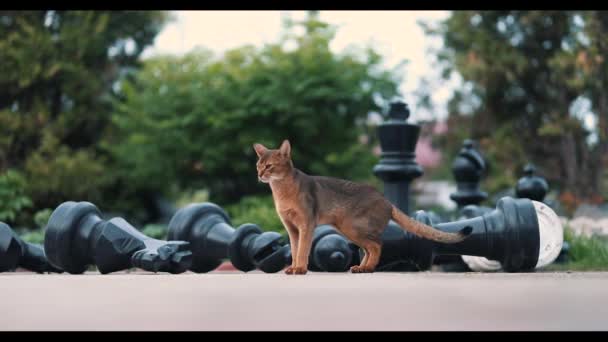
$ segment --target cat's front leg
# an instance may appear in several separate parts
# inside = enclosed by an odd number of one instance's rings
[[[313,235],[314,225],[308,225],[299,230],[298,246],[295,269],[293,267],[293,274],[306,274],[308,269],[308,265],[309,257],[312,245],[312,239]]]
[[[289,274],[293,274],[294,269],[295,269],[298,250],[298,242],[299,236],[297,227],[287,220],[280,218],[288,234],[292,259],[291,265],[285,269],[285,273]]]

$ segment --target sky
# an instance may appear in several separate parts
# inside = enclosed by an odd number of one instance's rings
[[[426,52],[430,47],[437,47],[442,44],[441,40],[427,37],[417,22],[421,20],[439,21],[449,17],[449,11],[320,11],[320,19],[339,27],[336,36],[331,46],[332,51],[339,53],[350,45],[361,46],[372,44],[384,57],[386,67],[394,67],[402,61],[407,60],[402,76],[404,81],[400,88],[402,98],[409,104],[411,112],[411,122],[436,118],[441,119],[447,117],[446,104],[452,90],[456,85],[455,81],[445,82],[433,90],[432,100],[436,108],[431,112],[414,108],[417,100],[414,92],[423,76],[439,82],[439,72],[433,67],[432,56]],[[306,11],[173,11],[175,20],[165,26],[156,39],[154,45],[146,50],[141,58],[145,58],[159,54],[184,54],[199,46],[203,46],[219,54],[229,49],[251,44],[258,46],[278,40],[283,16],[289,16],[293,19],[303,19],[306,15]]]

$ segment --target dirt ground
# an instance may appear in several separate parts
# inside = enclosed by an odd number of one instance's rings
[[[175,275],[138,272],[103,275],[93,272],[81,275],[55,274],[40,275],[24,272],[0,273],[0,330],[305,330],[466,330],[608,330],[608,273],[535,273],[521,274],[443,273],[439,272],[351,274],[309,273],[303,276],[290,276],[280,273],[274,274],[217,271],[206,274],[187,273]]]

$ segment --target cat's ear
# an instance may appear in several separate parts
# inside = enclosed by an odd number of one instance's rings
[[[291,152],[291,148],[290,143],[288,140],[284,140],[281,145],[279,150],[281,151],[279,152],[285,156],[290,157]]]
[[[262,145],[258,143],[255,143],[253,146],[256,153],[258,157],[260,157],[265,154],[268,149]]]

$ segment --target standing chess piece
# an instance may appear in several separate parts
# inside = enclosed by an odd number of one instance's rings
[[[384,194],[389,201],[406,214],[409,213],[410,184],[415,178],[420,177],[423,173],[422,167],[415,162],[415,150],[420,130],[418,125],[411,124],[406,122],[410,114],[407,104],[398,101],[391,104],[388,114],[388,120],[379,125],[378,130],[378,135],[382,151],[379,163],[374,167],[373,173],[384,182]]]
[[[527,164],[524,169],[524,176],[518,180],[516,187],[516,196],[519,198],[527,198],[539,202],[543,202],[546,195],[549,190],[548,182],[543,178],[537,175],[536,174],[536,167],[531,164]]]
[[[481,153],[475,148],[473,140],[467,139],[463,141],[463,146],[452,163],[452,173],[457,185],[457,191],[451,194],[450,198],[457,203],[457,210],[456,219],[477,217],[492,210],[492,208],[486,207],[480,205],[489,195],[480,189],[481,178],[485,174],[487,166]],[[470,269],[460,256],[452,255],[446,255],[435,258],[435,264],[439,264],[443,271],[452,272],[456,272],[469,271]]]
[[[416,162],[415,151],[420,132],[420,126],[406,122],[411,114],[406,103],[399,101],[393,101],[388,112],[388,120],[379,125],[378,132],[381,148],[381,157],[379,162],[373,169],[374,175],[383,181],[384,194],[387,199],[403,212],[409,215],[411,210],[410,201],[410,183],[423,174],[423,168]],[[411,271],[412,267],[408,263],[396,262],[383,268],[387,271]],[[385,231],[383,235],[383,242],[386,238],[389,244],[395,235]]]

